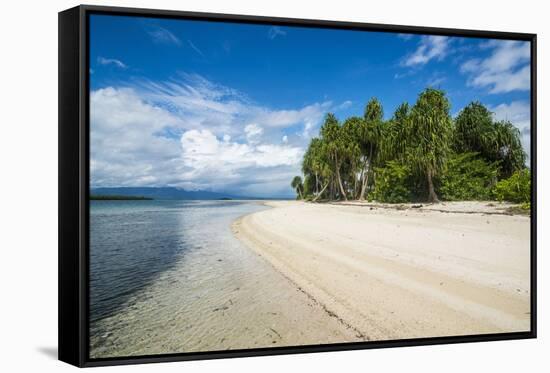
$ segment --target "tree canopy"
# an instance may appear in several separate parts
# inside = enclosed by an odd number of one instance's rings
[[[437,89],[427,88],[419,94],[413,106],[405,102],[399,105],[389,119],[385,120],[382,103],[374,96],[367,103],[362,116],[352,116],[340,122],[333,113],[327,113],[317,137],[312,138],[304,155],[302,165],[303,176],[295,176],[291,184],[300,199],[317,200],[379,199],[404,201],[420,200],[439,202],[440,195],[444,198],[486,199],[498,181],[509,177],[525,168],[526,155],[521,144],[519,131],[510,121],[496,121],[488,108],[476,101],[469,104],[453,119],[450,114],[451,105],[444,91]],[[468,174],[470,177],[461,177],[460,173]]]

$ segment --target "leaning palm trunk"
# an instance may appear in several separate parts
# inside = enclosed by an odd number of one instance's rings
[[[319,191],[319,181],[318,174],[319,173],[315,172],[315,188],[317,195]]]
[[[317,195],[312,201],[313,202],[315,202],[324,192],[330,183],[331,182],[327,182],[320,192]]]
[[[345,201],[347,201],[347,197],[344,190],[341,178],[340,172],[340,168],[337,161],[336,162],[336,171],[339,187],[343,197]]]

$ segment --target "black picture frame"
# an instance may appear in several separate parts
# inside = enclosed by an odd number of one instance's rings
[[[537,322],[537,257],[536,253],[537,213],[537,197],[536,193],[537,169],[536,135],[537,125],[536,34],[392,25],[240,15],[81,5],[59,13],[59,68],[58,72],[59,94],[58,100],[59,110],[59,235],[58,258],[59,267],[58,324],[59,360],[81,367],[160,362],[289,354],[347,350],[490,341],[536,338]],[[292,347],[282,347],[153,355],[147,356],[93,359],[89,358],[89,334],[88,274],[89,229],[89,63],[88,58],[89,38],[88,19],[91,14],[99,14],[201,20],[215,22],[225,22],[372,31],[518,40],[531,42],[531,152],[530,163],[532,179],[531,236],[531,331],[523,332],[409,339]]]

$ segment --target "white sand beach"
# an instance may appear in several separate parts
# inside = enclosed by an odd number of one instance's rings
[[[238,238],[320,305],[323,311],[339,321],[343,329],[353,328],[364,340],[377,340],[524,331],[530,328],[530,217],[505,214],[502,206],[484,202],[448,203],[412,208],[411,204],[398,208],[357,203],[339,204],[319,204],[293,202],[267,202],[273,208],[244,216],[233,223],[233,232]]]

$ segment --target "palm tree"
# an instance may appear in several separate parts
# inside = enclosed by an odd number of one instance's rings
[[[369,175],[372,174],[373,165],[374,165],[379,156],[380,146],[384,124],[383,119],[383,107],[376,97],[372,97],[367,104],[365,109],[363,125],[361,129],[360,136],[364,159],[364,165],[361,176],[361,190],[359,196],[360,201],[366,199],[366,189],[368,185]]]
[[[296,176],[292,179],[291,186],[294,190],[295,189],[300,199],[303,199],[302,191],[303,189],[303,184],[302,179],[300,176]]]
[[[453,145],[454,150],[459,153],[470,152],[478,153],[485,157],[488,155],[487,152],[490,147],[491,135],[493,128],[492,113],[483,105],[479,101],[474,101],[461,110],[454,122]]]
[[[360,135],[363,125],[363,119],[359,117],[349,117],[344,123],[341,130],[342,132],[345,160],[342,168],[345,172],[347,177],[349,188],[347,189],[352,189],[352,195],[355,196],[358,194],[358,188],[361,177],[358,178],[358,174],[362,173],[363,165],[363,153],[361,149]]]
[[[451,138],[452,132],[452,121],[449,113],[450,109],[450,104],[443,91],[431,88],[428,88],[420,94],[417,101],[412,109],[407,132],[408,136],[407,157],[410,162],[420,173],[425,175],[428,186],[428,198],[429,202],[438,202],[439,200],[434,188],[434,179],[443,169],[450,151]]]
[[[509,177],[516,171],[523,169],[525,166],[526,155],[521,144],[521,135],[518,129],[508,121],[493,122],[493,115],[485,106],[478,102],[472,102],[463,109],[455,119],[453,146],[456,152],[475,152],[490,163],[498,163],[500,167],[500,171],[501,177]]]
[[[525,168],[526,154],[521,143],[521,134],[518,128],[508,121],[500,121],[494,123],[491,138],[491,145],[495,159],[500,163],[502,177],[509,177],[515,172]]]
[[[321,128],[321,133],[323,140],[324,150],[329,157],[340,191],[342,198],[347,201],[347,196],[343,186],[342,179],[340,171],[342,163],[344,160],[346,152],[346,141],[344,137],[344,134],[338,121],[333,113],[328,113],[325,118],[325,122]]]

